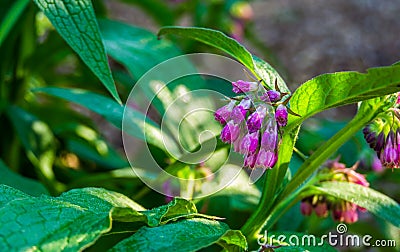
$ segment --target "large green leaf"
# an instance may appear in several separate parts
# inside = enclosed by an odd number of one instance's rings
[[[33,197],[6,185],[0,185],[0,246],[7,250],[27,250],[35,248],[39,250],[48,251],[57,250],[76,251],[84,249],[94,243],[101,235],[110,231],[112,220],[120,223],[135,222],[137,228],[144,225],[165,227],[165,223],[179,220],[183,218],[204,217],[210,219],[215,219],[215,217],[198,214],[197,210],[192,202],[182,199],[175,199],[166,205],[147,210],[124,195],[100,188],[92,188],[74,189],[64,193],[58,197],[51,197],[44,195],[40,197]],[[240,239],[240,234],[231,234],[224,239],[225,246],[234,246],[231,244],[244,244]],[[206,219],[198,219],[204,225],[211,224],[210,229],[216,226],[224,227],[222,234],[218,234],[217,241],[227,229],[226,225]],[[207,227],[203,227],[206,233]]]
[[[235,40],[227,36],[223,33],[219,31],[204,28],[194,27],[183,27],[171,26],[169,27],[164,27],[159,31],[158,36],[169,34],[177,35],[182,37],[196,40],[219,49],[232,56],[246,67],[259,78],[264,80],[265,84],[271,89],[275,89],[275,80],[277,80],[280,90],[284,92],[290,92],[283,80],[273,67],[272,68],[269,64],[254,56],[243,46]]]
[[[235,248],[229,251],[235,251],[245,250],[247,246],[244,236],[229,232],[229,227],[225,224],[217,221],[195,218],[193,219],[184,220],[153,228],[143,227],[139,229],[137,233],[117,244],[111,251],[170,251],[181,252],[195,251],[209,246],[215,243],[219,243],[225,247]]]
[[[122,128],[122,123],[124,107],[111,99],[85,90],[77,89],[70,89],[50,87],[40,88],[34,89],[34,91],[39,91],[73,102],[85,107],[102,116],[118,128]],[[128,134],[140,139],[145,140],[149,143],[162,149],[165,149],[162,137],[162,133],[158,125],[147,117],[142,113],[132,108],[126,107],[128,111],[127,116],[130,121],[129,127],[126,128]],[[168,137],[165,135],[164,140]]]
[[[400,91],[400,66],[388,66],[388,67],[369,68],[366,73],[350,72],[341,72],[321,75],[306,82],[295,91],[290,102],[291,109],[302,117],[290,116],[288,125],[286,129],[291,129],[306,119],[317,113],[327,109],[357,102],[380,96],[386,95]]]
[[[15,189],[4,185],[0,185],[0,221],[1,219],[0,232],[1,236],[0,245],[4,250],[11,251],[31,250],[52,251],[56,250],[71,251],[76,251],[84,249],[93,243],[104,233],[111,229],[111,211],[116,208],[128,209],[132,212],[145,209],[123,195],[105,190],[96,188],[76,189],[63,194],[57,198],[47,197],[49,196],[33,197],[29,196]]]
[[[4,184],[18,189],[21,190],[26,193],[33,196],[38,196],[42,194],[48,194],[48,192],[44,186],[40,183],[37,181],[22,176],[10,170],[4,163],[0,158],[0,184]]]
[[[356,204],[362,207],[367,209],[368,211],[400,228],[400,206],[397,202],[385,195],[371,188],[352,183],[340,182],[323,182],[320,186],[316,187],[317,190],[324,193]]]
[[[133,26],[124,23],[103,19],[98,20],[100,29],[103,37],[107,53],[117,61],[127,67],[127,68],[136,80],[140,78],[143,74],[156,65],[168,59],[179,55],[180,51],[171,43],[163,40],[158,40],[155,34],[145,29]]]
[[[115,99],[121,104],[111,73],[101,36],[96,19],[92,4],[90,0],[74,0],[70,1],[52,0],[33,0],[49,19],[57,30],[58,32],[64,39],[81,58],[85,63],[102,82]]]

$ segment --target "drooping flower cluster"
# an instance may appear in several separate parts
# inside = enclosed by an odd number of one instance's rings
[[[396,105],[369,124],[363,129],[364,137],[372,149],[374,149],[382,164],[385,167],[393,169],[394,168],[400,168],[400,111],[399,100],[398,95]]]
[[[314,211],[318,217],[327,217],[331,211],[333,220],[349,223],[355,223],[358,219],[358,211],[365,211],[365,209],[353,203],[326,195],[319,194],[304,198],[301,203],[300,209],[303,215],[309,216]],[[357,164],[350,168],[346,168],[345,165],[334,160],[327,162],[326,167],[320,171],[317,175],[322,177],[321,181],[335,181],[355,183],[369,188],[369,184],[364,175],[360,174],[355,171]]]
[[[218,109],[215,113],[215,119],[224,126],[221,132],[221,139],[223,142],[233,144],[234,151],[238,152],[244,155],[244,166],[251,168],[259,167],[264,168],[272,168],[275,164],[277,160],[277,151],[279,140],[278,129],[287,125],[288,112],[284,103],[280,102],[282,97],[287,94],[272,90],[267,91],[259,82],[250,82],[239,80],[232,83],[233,88],[233,92],[239,94],[246,93],[246,96],[239,96],[233,99],[226,105]]]

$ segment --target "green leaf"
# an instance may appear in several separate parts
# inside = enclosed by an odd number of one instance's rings
[[[70,89],[50,87],[40,88],[32,90],[35,92],[43,92],[78,104],[85,107],[94,112],[104,117],[108,121],[120,129],[122,128],[122,122],[124,107],[111,99],[85,90],[77,89]],[[127,133],[139,139],[144,140],[151,144],[158,147],[163,150],[165,149],[163,141],[170,141],[167,136],[163,135],[158,125],[147,117],[142,113],[132,108],[127,107],[128,111],[128,118],[130,118],[130,125],[125,129]]]
[[[386,95],[400,91],[400,66],[387,66],[389,67],[368,68],[367,73],[349,72],[342,72],[320,75],[306,82],[297,89],[290,101],[290,106],[293,111],[302,117],[296,117],[290,114],[289,123],[285,130],[289,130],[315,114],[327,109],[357,102],[380,96]]]
[[[1,46],[3,42],[25,9],[28,5],[30,1],[28,0],[18,0],[13,3],[12,7],[8,10],[7,14],[3,17],[0,23],[0,46]],[[3,8],[5,7],[3,4]]]
[[[179,55],[180,51],[170,42],[158,40],[155,34],[147,30],[112,20],[102,19],[98,20],[100,29],[103,37],[107,53],[117,61],[127,67],[127,68],[137,81],[143,74],[156,65],[168,59]]]
[[[66,139],[66,146],[68,150],[77,155],[81,158],[88,161],[94,162],[99,165],[109,169],[117,169],[130,166],[129,165],[128,161],[121,156],[114,148],[105,142],[98,142],[98,149],[97,146],[91,146],[91,144],[87,142],[81,141],[83,140]]]
[[[17,133],[20,140],[26,151],[28,157],[36,169],[39,177],[52,194],[63,190],[64,189],[63,185],[56,180],[52,167],[55,158],[56,146],[56,141],[52,131],[47,124],[37,118],[33,115],[23,109],[16,106],[7,107],[7,115],[10,119]]]
[[[93,244],[103,233],[108,232],[111,228],[111,217],[110,213],[117,208],[128,209],[132,212],[136,212],[143,209],[143,208],[123,195],[103,189],[93,188],[77,189],[67,192],[56,198],[46,196],[36,197],[29,196],[13,188],[4,185],[0,185],[0,218],[1,222],[0,229],[0,246],[4,249],[10,251],[32,250],[51,251],[57,250],[70,251],[79,251]]]
[[[386,99],[386,97],[380,97],[371,99],[361,102],[356,116],[332,137],[316,149],[310,157],[306,159],[304,163],[299,168],[293,177],[280,194],[277,199],[278,202],[291,194],[309,178],[314,172],[344,144],[352,137],[363,127],[383,111],[384,111],[393,103],[392,99]]]
[[[184,220],[153,228],[145,227],[140,228],[137,233],[119,243],[109,251],[171,251],[180,252],[197,251],[218,242],[228,244],[232,247],[246,249],[245,240],[237,235],[229,233],[224,237],[229,228],[226,224],[217,221],[196,218],[192,219]]]
[[[340,182],[324,182],[319,186],[315,188],[321,192],[356,204],[357,205],[367,209],[368,211],[400,228],[400,206],[397,202],[385,195],[371,188],[352,183]]]
[[[247,250],[247,243],[246,239],[242,233],[238,230],[228,230],[219,240],[217,243],[221,246],[226,250],[230,252],[237,251],[243,251]]]
[[[184,216],[197,213],[197,210],[195,206],[192,202],[182,199],[178,198],[174,198],[173,200],[166,205],[161,206],[144,212],[147,218],[148,226],[153,227],[160,225],[162,221],[167,221],[171,219],[175,219]]]
[[[34,0],[34,1],[53,24],[57,31],[99,79],[115,99],[121,104],[121,101],[119,97],[112,77],[104,47],[91,1],[87,0],[83,0],[79,1],[75,0],[70,1],[52,0]]]
[[[193,27],[188,27],[168,26],[160,29],[158,36],[162,36],[168,34],[172,34],[186,38],[193,39],[214,47],[219,49],[232,56],[250,70],[258,78],[263,80],[269,89],[275,89],[275,80],[277,80],[279,88],[283,92],[290,92],[283,80],[275,70],[268,63],[263,61],[257,57],[253,56],[239,43],[235,40],[227,36],[222,32],[205,28]]]
[[[0,184],[4,184],[18,189],[30,195],[34,196],[38,196],[44,194],[49,194],[47,190],[42,184],[37,181],[22,176],[12,171],[6,166],[2,160],[0,160]]]

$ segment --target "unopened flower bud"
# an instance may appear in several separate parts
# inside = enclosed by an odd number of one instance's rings
[[[245,154],[251,152],[249,153],[253,153],[257,150],[259,139],[259,131],[257,131],[255,132],[246,134],[243,138],[240,148],[240,153]]]
[[[249,117],[247,121],[247,125],[249,133],[252,133],[256,131],[260,130],[263,121],[266,115],[266,110],[265,106],[261,105],[259,105],[256,109],[256,111],[252,113]]]
[[[232,82],[233,89],[231,90],[235,93],[252,92],[257,91],[259,87],[259,83],[257,82],[251,82],[240,80],[239,80],[235,82]]]
[[[288,118],[288,112],[286,107],[283,104],[279,104],[277,108],[275,114],[275,118],[279,127],[283,127],[286,126]]]
[[[220,108],[216,111],[214,115],[215,119],[216,120],[222,124],[224,124],[229,120],[233,109],[235,105],[235,101],[231,101],[230,103]]]
[[[300,207],[301,213],[306,216],[307,216],[311,215],[313,208],[311,204],[307,201],[302,201]]]
[[[240,132],[240,127],[231,120],[225,125],[221,132],[221,136],[220,136],[222,141],[227,143],[231,143],[235,141],[238,137]]]

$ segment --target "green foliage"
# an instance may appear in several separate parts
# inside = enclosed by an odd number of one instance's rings
[[[35,180],[23,177],[16,173],[12,171],[6,166],[2,160],[0,160],[0,183],[20,190],[30,195],[34,196],[38,196],[44,194],[48,194],[48,192],[44,186],[42,184]]]
[[[119,22],[105,19],[99,19],[99,24],[106,50],[109,55],[117,61],[127,67],[127,68],[136,81],[137,80],[153,67],[157,64],[176,56],[180,55],[180,52],[172,43],[161,40],[157,40],[157,37],[149,31],[144,29]]]
[[[239,43],[235,40],[218,31],[203,28],[187,27],[165,27],[159,30],[158,36],[169,34],[172,34],[187,38],[193,39],[217,48],[232,56],[246,67],[258,78],[263,80],[266,86],[270,89],[275,89],[275,81],[277,81],[280,90],[284,92],[290,92],[283,80],[273,67],[271,67],[268,63],[263,61],[257,57],[252,55]]]
[[[47,88],[34,89],[37,92],[42,92],[65,99],[69,101],[77,103],[97,113],[102,116],[116,127],[121,128],[122,126],[123,111],[125,108],[113,100],[101,95],[84,90],[47,87]],[[147,142],[163,149],[164,145],[160,137],[162,134],[157,124],[140,112],[132,108],[127,107],[130,113],[130,119],[133,123],[131,128],[126,129],[126,132],[131,135],[140,139],[147,140]],[[147,126],[141,125],[142,120],[147,122]]]
[[[193,219],[186,220],[155,228],[143,227],[135,234],[116,245],[111,251],[125,251],[129,250],[136,251],[162,251],[172,248],[176,251],[195,251],[209,246],[215,243],[221,243],[226,248],[231,247],[233,252],[236,249],[246,249],[247,245],[243,235],[236,231],[229,230],[228,225],[215,221],[195,218]]]
[[[7,15],[4,16],[1,23],[0,24],[0,46],[1,46],[3,42],[12,29],[12,28],[18,20],[25,9],[29,3],[29,0],[18,0],[17,2],[16,0],[12,7],[8,10]]]
[[[292,110],[302,117],[296,117],[292,116],[288,130],[296,126],[306,119],[324,110],[335,107],[341,106],[358,102],[381,96],[387,95],[398,91],[400,82],[400,67],[396,66],[388,66],[368,69],[367,73],[347,72],[341,72],[330,74],[323,74],[306,82],[298,88],[292,97],[290,104]]]
[[[87,0],[83,1],[74,1],[66,2],[58,0],[35,0],[35,2],[38,6],[50,20],[58,32],[102,82],[107,89],[116,100],[121,103],[120,99],[113,80],[102,40],[91,1]]]
[[[343,72],[324,74],[307,81],[291,94],[283,79],[269,63],[252,54],[232,36],[235,25],[244,25],[247,21],[239,18],[238,6],[248,3],[239,0],[225,1],[150,1],[122,0],[142,9],[160,25],[168,25],[155,34],[145,29],[109,19],[104,1],[94,1],[95,12],[91,1],[18,0],[6,2],[1,10],[0,45],[2,60],[0,67],[0,127],[2,134],[0,145],[0,245],[4,250],[79,251],[83,250],[182,251],[212,250],[216,247],[225,251],[241,251],[257,249],[257,236],[267,229],[269,234],[304,237],[307,224],[320,223],[306,218],[289,222],[299,214],[298,203],[302,196],[317,193],[353,202],[398,228],[400,224],[398,197],[394,189],[400,180],[397,170],[391,174],[380,175],[364,170],[375,190],[354,184],[339,182],[324,182],[316,184],[314,173],[327,160],[348,151],[341,159],[355,161],[366,146],[358,134],[361,128],[394,105],[396,97],[386,96],[400,91],[400,64],[368,69],[365,73]],[[221,129],[210,113],[185,118],[187,114],[205,103],[212,109],[215,105],[208,95],[173,106],[173,119],[162,122],[172,103],[184,93],[205,89],[215,90],[227,96],[232,95],[231,86],[224,81],[196,76],[177,76],[185,72],[197,73],[196,65],[183,56],[179,62],[179,69],[175,72],[159,64],[183,53],[201,51],[205,48],[190,40],[200,42],[223,52],[239,62],[269,89],[276,89],[275,81],[292,111],[301,116],[290,115],[288,125],[280,130],[281,139],[277,163],[273,169],[266,172],[257,184],[249,184],[249,174],[225,160],[231,153],[225,144],[213,138],[203,141],[198,138],[205,129],[217,136]],[[135,141],[145,142],[156,162],[161,168],[184,181],[174,187],[182,197],[196,196],[194,188],[218,189],[218,193],[194,200],[175,198],[165,205],[165,197],[151,191],[133,172],[124,156],[120,139],[121,129]],[[316,114],[332,108],[357,103],[359,111],[349,123],[313,122],[300,131],[303,122]],[[332,251],[332,247],[289,246],[278,242],[282,246],[275,251]],[[119,97],[127,98],[132,87],[140,89],[138,99],[125,107]],[[362,222],[378,237],[389,237],[386,224],[372,230],[368,219]],[[191,154],[209,146],[215,147],[212,158]],[[200,185],[193,179],[217,171],[224,170]],[[153,178],[149,171],[153,167],[141,167],[146,176],[163,185],[163,178]],[[175,27],[183,18],[200,27]],[[257,40],[247,28],[242,29],[250,43]],[[161,91],[152,84],[153,80],[170,85]],[[268,59],[272,57],[265,46],[255,43]],[[160,37],[176,34],[180,39],[172,42]],[[114,99],[107,97],[98,83],[99,79]],[[229,186],[219,191],[227,177],[231,178]],[[322,225],[312,228],[322,234],[326,229]],[[158,73],[151,76],[145,74],[151,69]],[[294,145],[300,149],[293,158]],[[141,159],[142,150],[138,150],[137,161]],[[150,109],[141,107],[148,100]],[[222,31],[213,30],[209,27],[219,27]],[[122,124],[125,115],[128,127]],[[233,230],[229,227],[239,228],[243,231]],[[309,157],[302,154],[305,149]]]
[[[247,245],[245,240],[239,231],[231,231],[226,224],[213,220],[202,218],[193,218],[198,211],[192,202],[177,198],[167,205],[147,211],[143,207],[121,194],[99,188],[93,188],[75,189],[64,193],[60,196],[55,198],[43,195],[39,197],[32,197],[8,186],[2,185],[0,189],[0,218],[9,224],[0,226],[0,233],[8,238],[0,240],[1,247],[11,250],[24,250],[34,248],[47,251],[58,249],[69,251],[81,250],[88,247],[103,235],[111,230],[112,222],[138,222],[149,225],[151,227],[142,227],[133,235],[115,246],[112,250],[117,250],[153,248],[153,250],[180,248],[185,251],[198,249],[222,242],[224,247],[229,246],[236,246],[244,249]],[[21,230],[32,235],[27,236],[23,239],[19,239]],[[189,235],[191,230],[197,230],[193,235]],[[174,223],[163,225],[170,221]],[[182,218],[187,220],[177,221]],[[162,238],[158,234],[163,234]],[[203,216],[207,218],[213,217]]]

